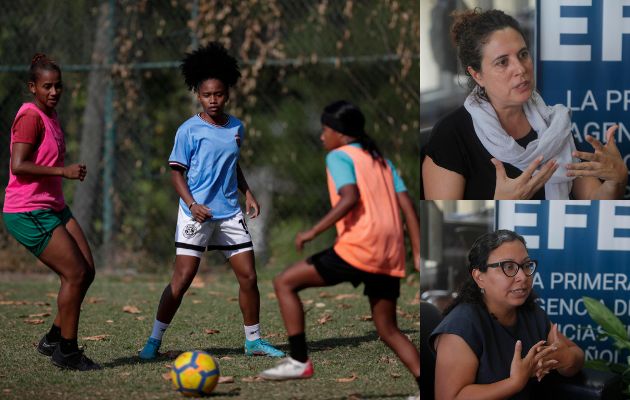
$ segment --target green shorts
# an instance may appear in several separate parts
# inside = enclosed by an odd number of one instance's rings
[[[26,212],[10,213],[3,213],[3,219],[9,233],[21,244],[38,258],[47,246],[53,232],[58,226],[66,224],[72,217],[70,209],[66,206],[63,210],[56,212],[52,210],[38,210]]]

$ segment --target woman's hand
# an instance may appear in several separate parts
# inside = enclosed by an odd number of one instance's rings
[[[201,223],[207,220],[212,218],[211,210],[209,208],[202,204],[194,203],[190,208],[190,210],[192,214],[193,220],[194,220]]]
[[[543,157],[541,156],[536,159],[523,171],[519,177],[512,179],[508,177],[502,162],[494,158],[490,160],[496,168],[496,182],[494,200],[505,199],[531,199],[539,189],[543,187],[557,169],[559,164],[554,160],[548,161],[535,176],[534,173],[539,165],[542,161]]]
[[[518,390],[516,392],[522,390],[525,386],[530,378],[535,375],[536,369],[536,364],[535,357],[539,350],[545,343],[545,341],[540,341],[533,346],[532,347],[524,358],[521,359],[522,343],[519,339],[515,345],[514,354],[510,370],[510,379],[513,380],[515,386]]]
[[[72,164],[62,168],[62,176],[67,179],[78,179],[83,182],[87,174],[87,168],[85,164]]]
[[[628,177],[628,169],[625,164],[614,139],[614,134],[618,126],[614,125],[607,130],[606,135],[606,145],[604,145],[597,139],[589,135],[586,136],[587,142],[591,144],[595,150],[594,153],[574,151],[572,155],[586,161],[579,163],[572,163],[567,165],[567,176],[572,176],[581,177],[590,176],[598,178],[608,183],[617,186],[625,187]]]
[[[300,232],[296,234],[295,243],[296,249],[300,252],[302,251],[305,243],[310,241],[314,239],[316,235],[315,233],[311,228],[311,230]]]
[[[246,197],[245,201],[246,205],[246,213],[248,217],[253,219],[257,217],[260,213],[260,206],[253,194],[249,189],[245,193],[245,197]]]

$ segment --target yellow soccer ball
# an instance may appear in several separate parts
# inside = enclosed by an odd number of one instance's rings
[[[219,380],[220,372],[218,363],[212,356],[205,352],[201,351],[189,351],[181,354],[177,357],[171,370],[172,383],[174,388],[185,396],[199,397],[209,395],[216,386]]]

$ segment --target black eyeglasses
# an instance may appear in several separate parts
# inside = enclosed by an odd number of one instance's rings
[[[534,274],[537,266],[537,260],[531,260],[527,261],[522,264],[509,260],[508,260],[490,264],[487,264],[486,267],[490,268],[501,267],[505,275],[509,277],[513,277],[517,275],[519,269],[522,269],[526,276],[530,276]]]

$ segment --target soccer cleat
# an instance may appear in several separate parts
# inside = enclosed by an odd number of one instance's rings
[[[279,350],[274,347],[268,342],[260,338],[253,341],[246,340],[244,345],[245,351],[246,356],[253,356],[257,355],[264,356],[277,357],[281,357],[285,356],[285,353]]]
[[[149,337],[143,349],[139,352],[139,356],[141,359],[148,360],[155,359],[158,355],[158,351],[161,344],[161,340],[156,339],[152,337]]]
[[[270,380],[277,380],[300,379],[310,378],[314,372],[312,363],[310,359],[303,363],[296,360],[290,357],[287,357],[277,363],[275,367],[265,370],[258,375],[262,378]]]
[[[54,365],[60,368],[65,369],[81,371],[99,370],[102,369],[100,365],[92,361],[91,359],[84,355],[83,350],[79,350],[69,354],[63,354],[59,346],[58,345],[52,355],[51,360]]]
[[[52,356],[53,353],[60,342],[59,341],[55,342],[49,342],[46,335],[44,335],[37,346],[37,351],[42,354],[49,357]]]

